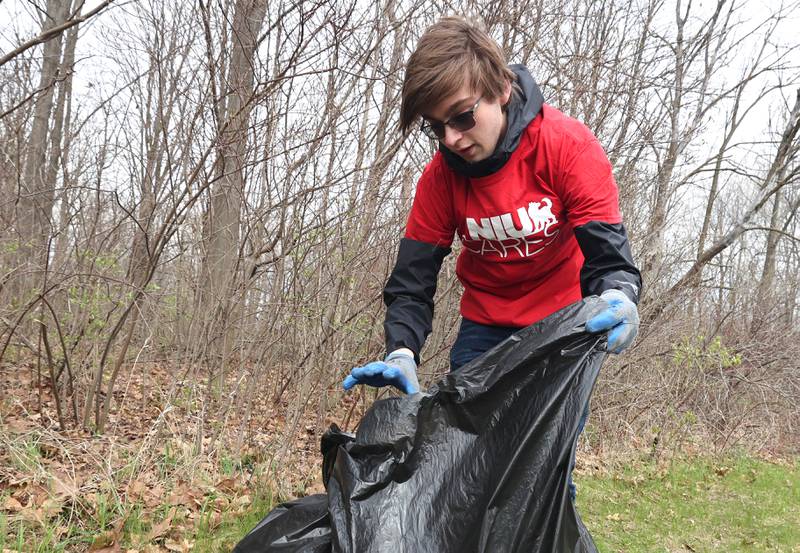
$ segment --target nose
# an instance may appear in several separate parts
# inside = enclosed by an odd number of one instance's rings
[[[454,149],[455,145],[458,141],[464,134],[450,127],[450,125],[444,125],[445,135],[442,141],[448,149]]]

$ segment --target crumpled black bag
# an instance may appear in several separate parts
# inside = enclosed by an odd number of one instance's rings
[[[323,476],[328,492],[280,505],[237,545],[235,553],[293,552],[300,553],[500,553],[596,553],[596,548],[569,497],[567,481],[581,414],[590,396],[604,358],[606,336],[586,333],[583,324],[607,305],[598,298],[590,296],[521,331],[454,373],[448,374],[425,393],[377,401],[365,415],[354,437],[333,426],[323,438]]]

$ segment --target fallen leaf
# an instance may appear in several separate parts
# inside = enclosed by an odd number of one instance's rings
[[[161,522],[153,526],[148,536],[147,541],[153,541],[162,537],[171,529],[172,525],[172,520],[176,512],[175,508],[172,508],[165,519]]]
[[[95,550],[90,549],[89,551],[93,553],[122,553],[120,546],[115,543],[110,546],[103,548]]]
[[[622,520],[622,516],[618,513],[614,513],[607,516],[606,519],[612,521],[620,521]]]
[[[179,553],[186,553],[192,550],[194,545],[193,543],[184,538],[184,540],[180,543],[176,541],[170,540],[165,541],[164,546],[167,550]]]
[[[144,498],[147,493],[149,489],[146,484],[139,480],[134,480],[128,484],[126,490],[126,494],[128,498],[132,501],[136,501]]]
[[[63,500],[55,498],[50,498],[45,501],[37,511],[40,511],[45,520],[48,520],[54,517],[60,513],[62,509],[64,504]]]
[[[30,480],[30,476],[22,473],[15,472],[11,476],[7,481],[7,486],[14,489],[19,490],[20,486],[26,484]]]
[[[32,424],[26,419],[22,418],[7,418],[4,422],[5,424],[5,428],[12,433],[25,433],[36,426]]]
[[[98,500],[98,494],[94,492],[87,492],[89,493],[81,494],[81,498],[82,498],[84,502],[91,504],[97,504]]]
[[[50,497],[50,493],[48,489],[38,484],[30,484],[22,488],[13,494],[18,500],[24,497],[28,497],[27,504],[28,507],[41,507]]]
[[[306,488],[306,494],[309,495],[323,493],[325,492],[325,488],[323,483],[320,479],[319,481],[313,483]]]
[[[209,530],[214,530],[222,524],[223,518],[221,513],[217,512],[211,512],[206,518],[206,523]]]
[[[51,489],[53,494],[58,498],[63,499],[75,497],[78,493],[78,489],[79,487],[73,478],[69,475],[55,470],[52,474]]]
[[[19,501],[12,496],[8,496],[3,505],[3,510],[10,512],[14,512],[14,513],[22,511],[24,507]]]
[[[230,493],[236,490],[236,478],[227,478],[222,480],[215,485],[215,488],[225,493]]]
[[[93,537],[92,543],[87,551],[92,552],[97,552],[110,553],[113,551],[120,551],[117,543],[118,535],[113,529]],[[113,545],[116,549],[112,549]]]
[[[245,494],[246,495],[239,496],[234,499],[232,503],[234,506],[242,508],[248,506],[252,501],[249,495]]]
[[[107,546],[102,549],[88,550],[94,553],[122,553],[122,549],[120,549],[119,545],[115,543],[115,544]]]
[[[158,485],[154,487],[147,490],[146,497],[144,498],[145,502],[145,506],[149,509],[154,509],[159,506],[162,502],[164,497],[164,491],[162,486]]]
[[[43,457],[48,458],[58,458],[63,453],[63,449],[54,445],[46,443],[39,443],[39,449]]]
[[[167,501],[168,505],[175,506],[182,505],[187,507],[194,508],[202,505],[202,499],[204,494],[201,491],[190,488],[186,482],[179,482],[177,486],[174,488]]]

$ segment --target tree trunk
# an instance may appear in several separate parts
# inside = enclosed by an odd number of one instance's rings
[[[761,278],[759,284],[757,298],[759,304],[763,305],[769,298],[775,276],[776,264],[776,256],[777,248],[781,233],[777,230],[780,225],[781,203],[781,195],[779,191],[775,196],[773,204],[768,235],[764,261]]]
[[[55,121],[51,144],[52,149],[46,182],[55,189],[59,167],[63,167],[63,179],[58,220],[58,229],[55,246],[53,267],[58,270],[66,256],[66,251],[69,242],[67,238],[68,234],[66,225],[69,212],[69,197],[68,190],[70,186],[68,181],[66,168],[69,152],[71,117],[72,79],[79,25],[75,25],[68,31],[61,70],[64,76],[59,88],[58,98],[56,102]],[[62,144],[62,135],[66,137]]]
[[[228,82],[222,120],[227,125],[221,133],[216,167],[218,179],[212,187],[210,203],[205,222],[207,226],[206,233],[205,281],[203,296],[208,300],[204,303],[220,317],[211,315],[206,322],[219,338],[213,350],[224,359],[231,348],[232,330],[230,326],[233,318],[231,311],[235,303],[234,297],[240,278],[240,234],[241,212],[245,191],[245,160],[247,152],[248,126],[254,90],[254,60],[258,36],[266,14],[266,0],[236,0],[232,27],[232,54],[228,74]]]
[[[43,91],[36,97],[31,129],[27,143],[28,147],[22,172],[21,187],[16,217],[20,243],[20,255],[19,262],[22,269],[16,292],[21,292],[32,283],[38,283],[38,279],[30,277],[44,267],[54,198],[54,183],[47,183],[47,156],[50,119],[53,108],[54,91],[61,64],[62,34],[59,34],[43,45],[42,65],[38,90]],[[46,7],[46,19],[42,29],[46,31],[66,21],[71,2],[56,0],[48,0]]]

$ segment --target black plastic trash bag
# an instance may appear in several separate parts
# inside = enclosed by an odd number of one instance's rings
[[[273,510],[249,533],[236,545],[235,552],[284,552],[331,553],[331,532],[328,514],[328,501],[327,494],[316,494],[282,504]]]
[[[425,393],[379,400],[364,416],[354,437],[332,428],[323,439],[324,476],[329,494],[309,497],[279,506],[236,546],[236,553],[292,552],[379,553],[500,553],[592,553],[597,551],[569,496],[567,482],[580,419],[604,359],[606,336],[585,333],[584,323],[607,305],[594,296],[570,306],[521,331],[455,373],[448,374]]]

